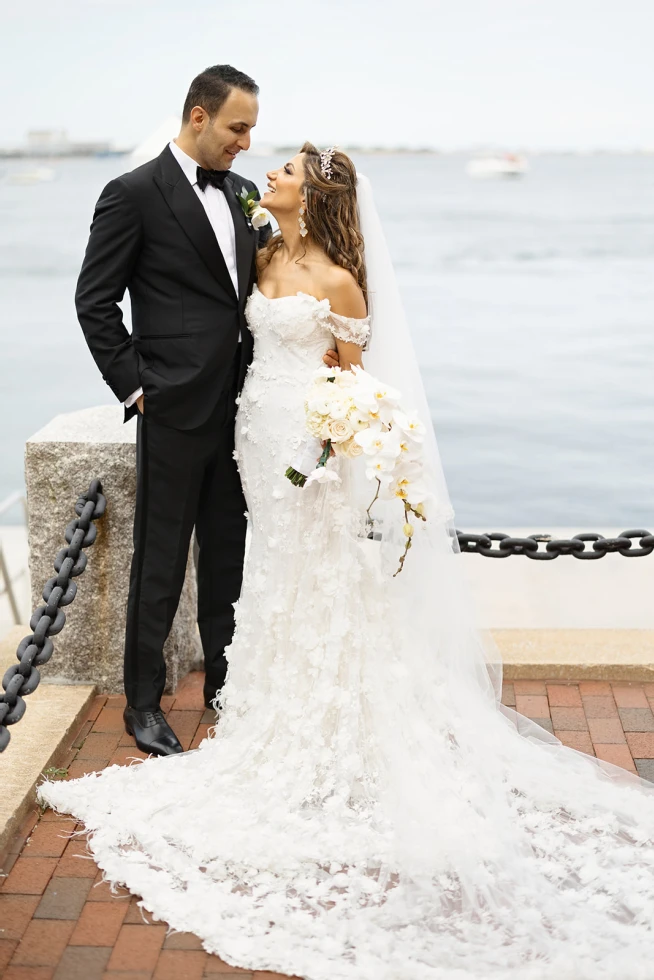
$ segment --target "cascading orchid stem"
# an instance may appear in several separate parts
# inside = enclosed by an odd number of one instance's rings
[[[374,497],[366,512],[367,514],[368,520],[371,524],[373,520],[371,514],[371,510],[377,500],[378,500],[381,488],[381,482],[378,478],[376,479],[377,485],[377,489]]]
[[[404,531],[406,539],[405,549],[399,560],[399,566],[393,576],[396,577],[400,574],[403,568],[408,552],[412,546],[413,528],[409,520],[409,516],[413,509],[409,503],[404,501],[405,519]]]

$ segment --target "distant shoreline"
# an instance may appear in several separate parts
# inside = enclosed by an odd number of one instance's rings
[[[0,148],[0,160],[30,160],[37,161],[126,157],[130,156],[132,149],[124,150],[76,150],[64,149],[47,152],[24,148]],[[344,151],[351,154],[382,156],[408,155],[415,156],[461,156],[474,157],[501,154],[507,151],[490,148],[463,148],[452,150],[445,150],[432,148],[343,146]],[[651,148],[578,150],[572,149],[546,150],[519,150],[523,154],[530,157],[572,156],[576,157],[613,156],[654,156],[654,147]],[[251,150],[250,157],[267,157],[295,153],[299,144],[293,145],[274,146]]]

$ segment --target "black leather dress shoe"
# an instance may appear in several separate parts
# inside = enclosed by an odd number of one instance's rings
[[[134,737],[138,748],[144,752],[161,756],[182,753],[183,749],[174,732],[165,719],[161,709],[142,711],[126,706],[124,713],[124,720],[126,732]]]
[[[219,689],[214,684],[205,682],[203,690],[205,708],[212,710],[216,710],[213,701],[219,693]],[[221,709],[218,706],[218,711]]]

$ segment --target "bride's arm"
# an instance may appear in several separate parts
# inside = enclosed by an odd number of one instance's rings
[[[331,276],[327,296],[330,302],[332,331],[336,341],[340,367],[344,370],[348,370],[353,366],[362,366],[362,354],[369,331],[369,324],[364,295],[351,273],[343,269],[334,269]]]

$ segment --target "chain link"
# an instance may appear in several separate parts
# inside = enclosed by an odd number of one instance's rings
[[[87,492],[79,497],[75,506],[76,519],[72,520],[65,529],[65,536],[68,546],[58,552],[54,564],[57,575],[47,581],[42,592],[44,604],[37,607],[30,620],[31,635],[23,638],[17,649],[18,664],[9,667],[4,675],[2,683],[4,694],[0,694],[0,753],[9,745],[10,735],[7,726],[17,723],[24,716],[26,704],[23,696],[31,694],[38,687],[41,678],[38,668],[50,659],[54,651],[52,637],[62,630],[67,619],[62,607],[72,603],[77,593],[77,584],[70,580],[84,573],[88,559],[82,549],[93,546],[97,536],[97,527],[92,522],[102,517],[106,509],[106,499],[102,493],[101,481],[94,479]]]
[[[628,558],[647,556],[654,552],[654,534],[646,530],[638,529],[625,531],[615,538],[607,538],[600,534],[592,532],[580,533],[569,539],[553,539],[549,534],[535,534],[521,538],[498,532],[475,535],[455,531],[461,553],[472,553],[491,558],[506,558],[512,555],[523,555],[532,560],[551,561],[562,555],[570,555],[579,560],[598,560],[610,553],[618,553]],[[634,539],[638,539],[638,547],[634,547]],[[545,548],[538,547],[544,542]]]

